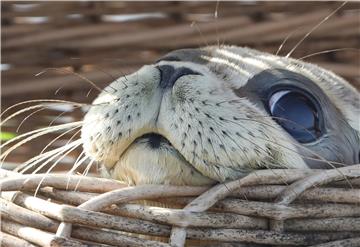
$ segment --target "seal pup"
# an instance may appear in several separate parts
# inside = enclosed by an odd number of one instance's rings
[[[84,118],[81,137],[85,153],[94,160],[102,164],[104,175],[133,184],[205,185],[239,178],[256,169],[297,168],[328,168],[359,163],[360,115],[359,93],[346,81],[332,72],[312,64],[291,58],[278,56],[247,48],[232,46],[210,46],[197,49],[184,49],[171,52],[152,64],[144,66],[133,74],[124,76],[116,80],[103,90],[95,100]]]

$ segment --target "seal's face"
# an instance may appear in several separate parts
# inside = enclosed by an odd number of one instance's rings
[[[281,168],[330,167],[329,161],[350,164],[358,162],[359,142],[359,110],[358,93],[342,79],[332,73],[314,65],[245,48],[233,47],[209,47],[201,49],[189,49],[172,52],[154,64],[145,66],[133,74],[122,77],[110,84],[96,99],[85,117],[82,129],[83,146],[88,155],[103,165],[112,177],[133,184],[155,183],[159,184],[200,185],[239,178],[254,169]]]

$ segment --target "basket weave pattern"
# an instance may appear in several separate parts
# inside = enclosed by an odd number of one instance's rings
[[[275,245],[298,246],[360,246],[360,164],[337,169],[327,170],[262,170],[254,172],[241,179],[212,187],[202,187],[151,185],[128,187],[114,180],[57,174],[41,175],[22,175],[4,170],[0,170],[1,202],[0,206],[2,219],[1,226],[2,246],[91,246],[185,246],[252,246],[271,246]],[[160,206],[149,206],[145,203],[139,203],[139,199],[166,204],[167,208]]]

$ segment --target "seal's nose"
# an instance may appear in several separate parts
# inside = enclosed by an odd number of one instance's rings
[[[160,71],[161,75],[160,87],[163,88],[171,88],[175,84],[176,80],[185,75],[200,75],[200,73],[194,71],[188,68],[184,67],[174,68],[173,66],[167,65],[162,65],[157,67]]]

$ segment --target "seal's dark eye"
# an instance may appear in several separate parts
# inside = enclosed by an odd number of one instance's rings
[[[306,143],[314,141],[321,136],[321,133],[319,117],[320,113],[318,108],[316,104],[306,95],[304,93],[290,90],[281,90],[272,94],[268,103],[269,105],[269,110],[275,121],[276,121],[293,137],[298,141],[302,143]]]

